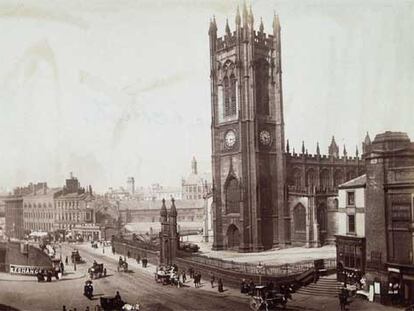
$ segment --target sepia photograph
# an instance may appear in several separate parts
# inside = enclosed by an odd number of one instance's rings
[[[414,311],[414,0],[0,0],[0,311],[174,311],[211,310]]]

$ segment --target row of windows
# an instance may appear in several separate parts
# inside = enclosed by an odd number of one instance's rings
[[[56,207],[60,208],[64,208],[79,207],[79,201],[59,201],[53,205],[50,201],[47,205],[47,203],[24,203],[24,208],[47,208],[47,207],[52,208],[52,207],[56,208]]]
[[[305,186],[313,187],[318,185],[318,180],[321,187],[325,188],[329,188],[331,184],[331,175],[329,169],[323,169],[320,173],[318,178],[317,172],[313,169],[309,169],[306,175],[305,182]],[[347,180],[349,180],[355,177],[355,172],[348,172],[345,180],[345,176],[342,171],[337,170],[334,174],[333,179],[333,186],[335,187],[343,183]],[[303,179],[302,171],[297,168],[293,170],[292,175],[290,179],[290,184],[298,188],[302,187],[302,177]]]
[[[53,225],[52,223],[25,223],[24,226],[25,229],[28,230],[37,230],[52,231]]]
[[[190,200],[201,199],[202,197],[202,195],[198,194],[200,195],[186,195],[186,199]]]
[[[184,191],[189,192],[201,192],[203,191],[203,187],[201,186],[184,186]]]
[[[43,212],[24,212],[23,215],[24,218],[30,218],[35,219],[33,218],[40,219],[53,219],[53,213]]]

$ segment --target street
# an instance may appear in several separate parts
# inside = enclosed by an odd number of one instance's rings
[[[86,273],[94,260],[105,265],[108,275],[104,278],[93,280],[94,292],[94,297],[92,301],[83,296],[83,286],[85,281],[89,279],[89,275],[73,280],[62,280],[51,283],[45,283],[14,281],[0,282],[0,303],[21,310],[35,311],[62,310],[63,304],[69,310],[84,311],[87,306],[93,311],[99,303],[99,298],[103,296],[114,296],[118,290],[123,300],[130,303],[139,302],[143,310],[248,310],[248,299],[231,295],[225,292],[221,294],[191,287],[188,281],[189,287],[178,288],[170,286],[164,286],[155,282],[152,275],[130,265],[130,272],[117,272],[117,260],[95,252],[89,246],[79,248],[82,257],[87,263],[76,265],[77,271]],[[64,245],[62,249],[63,261],[66,255],[70,256],[72,245]],[[69,264],[65,271],[73,271],[73,265]],[[204,286],[208,286],[205,281]],[[105,251],[109,252],[110,248]]]

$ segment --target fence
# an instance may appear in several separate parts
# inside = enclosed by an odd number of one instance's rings
[[[142,244],[135,241],[126,240],[122,239],[113,239],[112,242],[113,249],[115,253],[137,259],[138,257],[143,258],[147,258],[149,262],[155,265],[159,265],[159,251],[154,249],[150,246],[146,244]]]
[[[292,275],[302,273],[315,267],[315,261],[311,260],[301,261],[293,264],[273,265],[261,265],[249,263],[242,263],[204,256],[196,254],[190,254],[180,251],[179,250],[178,256],[188,261],[192,261],[201,264],[221,269],[229,270],[238,273],[278,277]],[[332,270],[336,269],[336,258],[331,258],[329,259],[324,259],[324,269],[328,270]]]

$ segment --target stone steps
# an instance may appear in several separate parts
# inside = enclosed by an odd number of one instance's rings
[[[298,294],[309,295],[321,296],[330,297],[337,297],[341,287],[341,284],[334,279],[330,278],[322,277],[319,279],[317,283],[312,283],[307,286],[301,287],[297,292]]]

